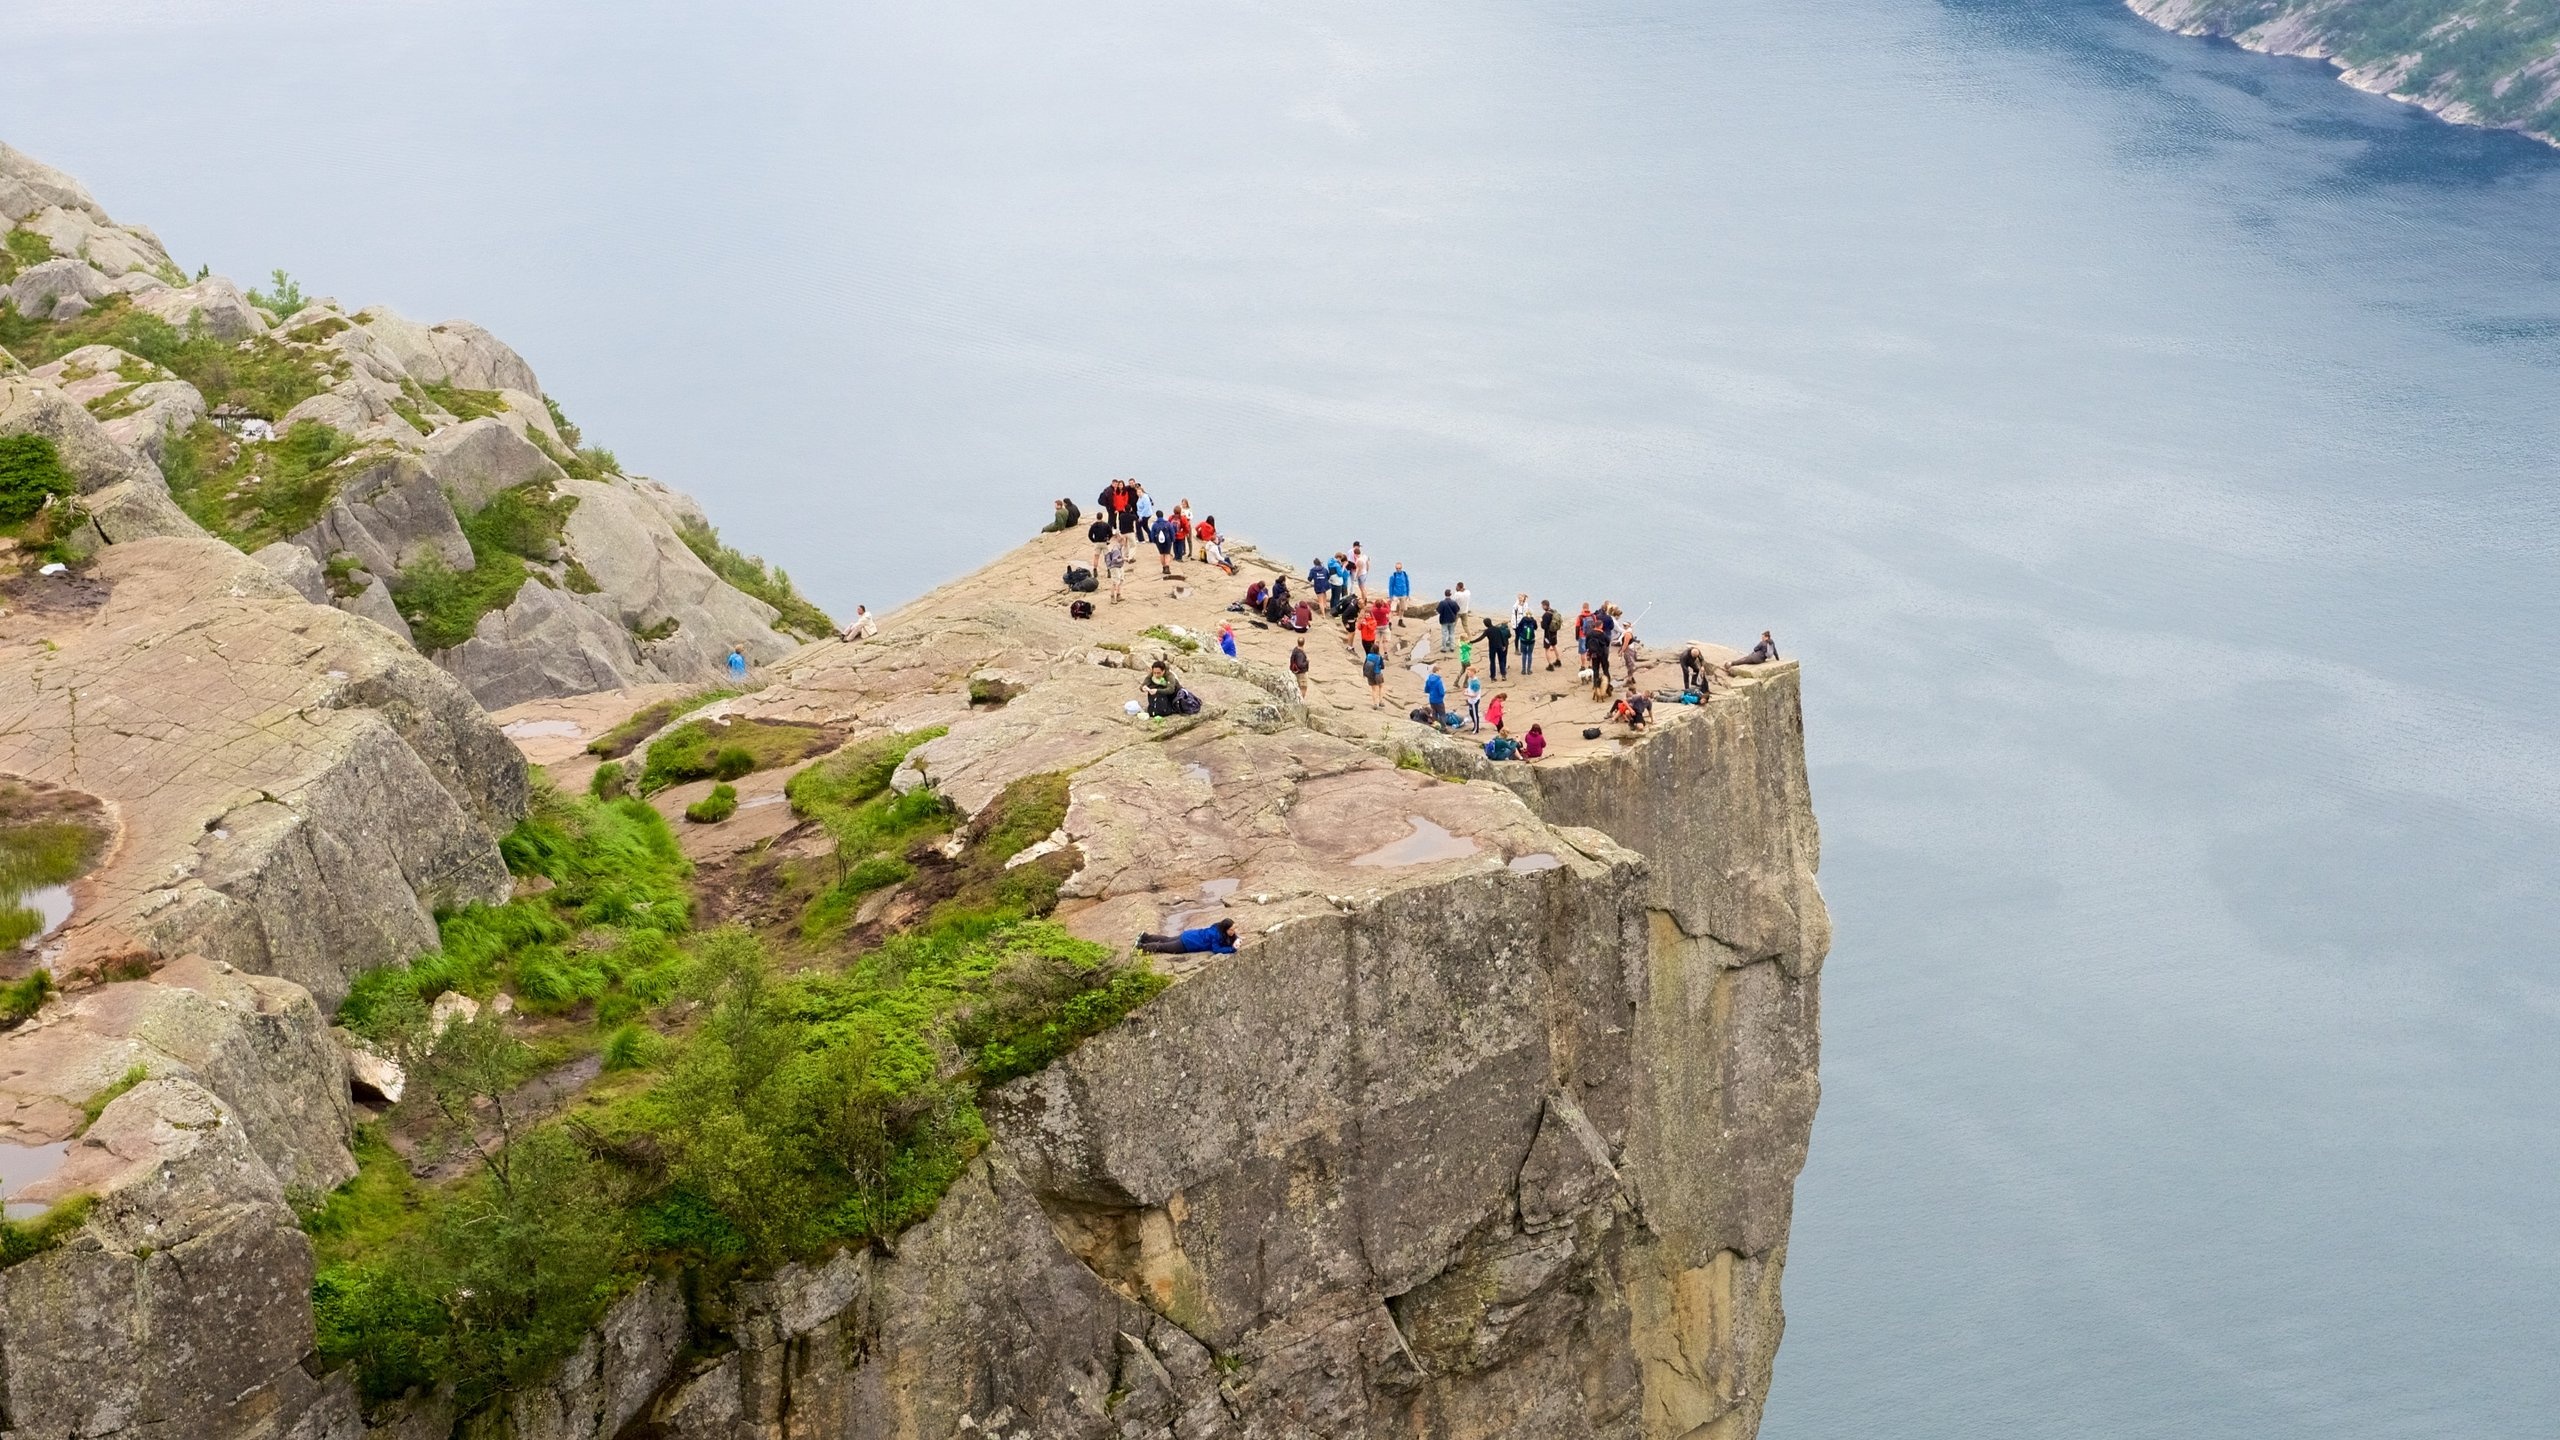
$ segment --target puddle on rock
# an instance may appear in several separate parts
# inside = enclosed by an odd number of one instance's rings
[[[1508,862],[1508,867],[1513,873],[1526,874],[1561,868],[1563,863],[1556,855],[1545,853],[1519,855]]]
[[[1479,847],[1475,839],[1455,835],[1439,825],[1421,816],[1408,816],[1413,834],[1355,858],[1351,863],[1356,866],[1401,867],[1463,858],[1476,853]]]
[[[502,727],[502,733],[512,739],[553,738],[580,738],[586,733],[575,721],[564,719],[526,719],[512,722]]]
[[[48,1204],[20,1202],[15,1198],[22,1188],[52,1175],[62,1164],[71,1142],[66,1140],[34,1145],[0,1141],[0,1203],[0,1209],[8,1220],[19,1220],[42,1214],[50,1208]]]
[[[1231,878],[1209,880],[1202,884],[1200,902],[1169,913],[1165,922],[1169,930],[1176,931],[1187,928],[1225,908],[1225,902],[1236,893],[1241,881]]]
[[[33,949],[59,929],[70,917],[75,906],[68,884],[55,884],[35,888],[24,893],[17,903],[38,913],[42,921],[41,929],[22,942],[21,949]]]
[[[1186,775],[1199,781],[1205,785],[1214,785],[1214,776],[1211,770],[1203,764],[1192,763],[1185,765],[1184,770]]]

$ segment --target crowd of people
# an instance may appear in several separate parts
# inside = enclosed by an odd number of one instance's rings
[[[1615,602],[1582,603],[1571,616],[1523,591],[1482,606],[1463,580],[1443,588],[1437,601],[1417,601],[1413,577],[1400,562],[1380,578],[1362,541],[1313,559],[1302,577],[1287,574],[1252,581],[1229,609],[1255,624],[1293,633],[1287,664],[1303,700],[1313,698],[1309,638],[1331,624],[1363,676],[1373,708],[1389,708],[1388,673],[1401,665],[1421,678],[1422,702],[1409,716],[1448,731],[1490,735],[1482,744],[1491,759],[1535,761],[1550,745],[1541,723],[1511,732],[1507,683],[1525,683],[1541,669],[1561,673],[1569,661],[1607,722],[1640,731],[1652,724],[1658,703],[1704,703],[1717,679],[1732,680],[1735,666],[1766,663],[1781,658],[1768,630],[1750,651],[1729,663],[1714,660],[1696,643],[1681,649],[1678,687],[1648,691],[1638,681],[1646,655],[1634,618]],[[1196,559],[1234,576],[1214,516],[1195,516],[1188,498],[1164,507],[1133,479],[1115,479],[1101,494],[1086,534],[1093,546],[1093,565],[1082,583],[1070,568],[1070,588],[1108,589],[1116,601],[1146,545],[1154,546],[1163,579],[1175,579],[1174,565]],[[1143,710],[1152,715],[1174,715],[1198,704],[1160,662],[1143,682]],[[1068,530],[1085,522],[1080,506],[1060,498],[1049,530]],[[1216,644],[1230,658],[1238,653],[1233,624],[1221,624]]]

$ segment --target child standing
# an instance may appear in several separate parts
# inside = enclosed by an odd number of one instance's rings
[[[1481,680],[1471,675],[1465,679],[1465,695],[1470,730],[1480,732],[1483,727],[1483,689]]]

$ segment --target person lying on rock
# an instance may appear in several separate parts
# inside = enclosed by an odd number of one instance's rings
[[[1231,920],[1221,920],[1212,925],[1188,929],[1173,935],[1143,933],[1137,938],[1136,947],[1145,952],[1163,954],[1214,953],[1231,954],[1236,952],[1235,923]]]
[[[1732,665],[1756,665],[1774,662],[1781,658],[1770,631],[1764,630],[1758,642],[1751,651],[1734,661]],[[1731,667],[1727,666],[1728,674]]]

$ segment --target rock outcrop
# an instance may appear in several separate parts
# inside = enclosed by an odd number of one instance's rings
[[[710,1440],[797,1435],[1746,1437],[1756,1430],[1782,1325],[1778,1295],[1792,1196],[1818,1094],[1818,975],[1829,937],[1804,768],[1795,666],[1764,666],[1640,740],[1563,741],[1553,757],[1458,784],[1399,766],[1430,747],[1421,726],[1332,707],[1350,667],[1325,646],[1315,706],[1299,703],[1280,631],[1248,636],[1239,660],[1192,654],[1134,633],[1145,625],[1207,631],[1221,602],[1162,589],[1085,626],[1066,618],[1052,579],[1077,542],[1053,539],[900,610],[873,641],[816,647],[778,665],[773,685],[718,712],[889,730],[948,725],[901,773],[974,810],[1026,775],[1072,772],[1064,842],[1084,858],[1058,918],[1095,940],[1234,917],[1251,939],[1238,956],[1172,961],[1180,982],[1118,1028],[989,1099],[993,1145],[930,1218],[885,1252],[789,1269],[697,1319],[693,1359],[652,1402],[650,1435]],[[1206,703],[1197,720],[1149,723],[1124,714],[1136,667],[1161,654]],[[969,704],[971,680],[1012,691],[999,707]]]
[[[246,347],[274,373],[307,373],[313,382],[285,392],[292,403],[245,415],[236,397],[220,415],[236,439],[216,433],[205,393],[146,359],[92,343],[0,383],[0,434],[35,432],[54,439],[82,483],[86,547],[148,536],[203,533],[170,496],[159,467],[178,438],[193,435],[200,451],[267,444],[239,422],[253,419],[281,433],[308,421],[362,446],[342,470],[333,466],[320,513],[288,538],[324,569],[351,576],[319,599],[381,623],[408,642],[427,634],[445,649],[435,657],[487,705],[663,682],[715,683],[732,645],[762,664],[813,635],[792,633],[774,607],[733,587],[693,552],[683,531],[705,523],[697,506],[652,481],[623,475],[602,451],[579,452],[524,358],[486,330],[463,320],[423,326],[381,306],[350,312],[324,298],[277,316],[222,276],[185,283],[153,235],[116,222],[71,178],[0,145],[0,267],[36,239],[52,257],[0,272],[0,301],[22,316],[68,326],[104,306],[125,305],[187,334]],[[571,498],[558,542],[535,556],[523,589],[490,599],[465,638],[403,620],[394,592],[424,564],[471,572],[480,562],[462,524],[507,491]],[[223,535],[257,547],[271,532]],[[210,516],[216,496],[186,502]],[[826,628],[801,616],[802,631]]]

